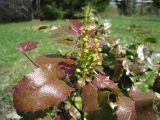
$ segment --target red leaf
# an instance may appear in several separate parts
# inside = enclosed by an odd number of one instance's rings
[[[69,40],[55,40],[55,42],[67,45],[73,47],[75,47],[76,46],[74,42]]]
[[[117,83],[115,83],[109,79],[110,78],[105,76],[105,75],[100,74],[96,74],[94,80],[93,79],[93,83],[97,88],[101,89],[108,88],[118,88]]]
[[[55,117],[54,120],[63,120],[60,115],[59,115]]]
[[[147,106],[137,109],[137,120],[160,120],[157,118],[157,114],[152,105],[151,106]]]
[[[21,42],[18,46],[17,44],[17,50],[21,52],[24,52],[32,50],[36,48],[38,43],[39,42],[28,40],[30,41],[26,41],[22,43]]]
[[[134,86],[134,88],[133,86],[129,92],[130,97],[135,101],[137,114],[137,119],[140,120],[156,120],[156,117],[157,115],[153,107],[154,102],[156,105],[156,102],[160,101],[160,99],[154,94],[156,93],[150,92],[143,92],[138,89],[138,87]]]
[[[39,57],[35,60],[37,64],[42,65],[49,64],[53,64],[56,70],[57,77],[60,78],[60,79],[68,76],[69,77],[73,75],[75,71],[76,68],[75,61],[71,59],[61,57],[52,55],[48,56],[50,55],[46,56],[41,56]]]
[[[77,32],[79,32],[81,28],[83,25],[83,23],[81,21],[72,19],[69,19],[67,20],[70,25],[72,29],[73,30]]]
[[[98,97],[98,93],[97,90],[98,92],[97,88],[92,84],[91,83],[87,84],[87,85],[83,87],[81,95],[83,102],[83,110],[86,112],[93,112],[99,109]]]
[[[160,101],[160,99],[158,99],[158,97],[154,94],[156,93],[150,92],[143,92],[138,89],[138,87],[134,86],[134,88],[133,86],[129,92],[129,96],[135,101],[137,109],[139,107],[141,107],[146,106],[147,104],[147,106],[152,104],[157,101]]]
[[[70,35],[74,37],[77,37],[81,35],[80,33],[69,29],[63,29],[63,30],[65,33]]]
[[[67,96],[69,96],[73,89],[65,84],[64,82],[55,77],[55,68],[51,65],[46,65],[37,69],[33,72],[24,76],[24,77],[19,83],[16,87],[14,92],[13,97],[14,104],[17,110],[25,112],[33,112],[45,109],[46,108],[52,106],[56,106],[58,105],[65,100]]]
[[[137,120],[137,117],[135,107],[135,102],[130,99],[129,97],[123,96],[119,98],[117,102],[118,108],[118,109],[116,110],[117,120]]]

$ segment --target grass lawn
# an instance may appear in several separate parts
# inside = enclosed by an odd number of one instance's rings
[[[3,24],[0,25],[0,75],[0,115],[1,117],[4,112],[6,114],[13,109],[12,98],[12,92],[14,87],[17,83],[23,76],[25,74],[32,70],[33,67],[31,63],[27,61],[25,57],[18,52],[16,50],[16,45],[21,42],[25,40],[35,40],[39,42],[39,47],[28,54],[34,58],[39,55],[44,54],[55,53],[60,49],[65,52],[73,50],[67,46],[56,43],[50,40],[49,40],[48,36],[52,33],[40,31],[37,30],[38,26],[43,25],[47,25],[52,24],[57,26],[63,25],[64,21],[57,20],[59,21],[47,22],[42,22],[38,21],[26,22],[15,23]],[[122,43],[128,42],[132,42],[132,40],[136,35],[131,32],[127,32],[128,25],[135,24],[142,26],[142,28],[146,33],[142,37],[137,39],[145,39],[145,37],[153,37],[157,39],[157,44],[159,44],[160,46],[160,18],[152,17],[110,17],[109,20],[110,18],[112,24],[111,33],[113,37],[119,38],[124,41]]]

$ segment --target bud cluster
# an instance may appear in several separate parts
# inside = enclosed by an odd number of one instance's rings
[[[102,51],[101,44],[100,46],[100,41],[97,37],[96,34],[92,35],[92,37],[88,35],[89,31],[90,31],[89,27],[85,26],[82,30],[82,34],[83,34],[81,38],[79,39],[80,43],[78,46],[81,50],[78,55],[77,60],[77,64],[78,66],[76,70],[76,75],[78,80],[77,82],[81,88],[83,86],[87,83],[85,82],[91,81],[94,76],[94,72],[95,68],[102,65],[102,61],[100,55],[100,54]]]

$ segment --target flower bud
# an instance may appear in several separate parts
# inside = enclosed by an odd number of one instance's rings
[[[83,38],[82,38],[84,42],[87,42],[89,40],[87,39],[89,38],[85,37]]]
[[[95,38],[92,40],[96,43],[99,41],[97,40],[99,39]]]
[[[98,48],[98,52],[102,52],[102,48]]]
[[[81,71],[78,67],[76,70],[77,73],[80,73]]]
[[[102,62],[100,61],[96,63],[98,64],[97,65],[101,66],[102,64]]]

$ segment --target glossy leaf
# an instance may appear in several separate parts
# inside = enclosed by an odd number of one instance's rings
[[[65,100],[67,96],[69,96],[73,89],[71,88],[62,81],[55,77],[55,68],[51,64],[40,67],[33,72],[24,76],[24,77],[19,83],[16,87],[14,93],[13,98],[14,104],[17,110],[25,112],[33,112],[41,110],[43,110],[48,107],[52,106],[56,106],[58,105]]]
[[[54,66],[56,70],[55,73],[56,71],[56,76],[59,78],[63,78],[68,76],[68,77],[73,75],[75,72],[76,64],[75,66],[75,61],[71,59],[62,57],[61,55],[61,57],[56,55],[49,55],[47,56],[41,56],[39,57],[35,60],[37,64],[41,65],[50,64],[54,65]]]
[[[70,25],[72,29],[73,30],[79,32],[77,31],[81,31],[80,30],[83,25],[83,23],[81,21],[72,19],[68,19],[67,21]]]
[[[26,41],[17,45],[17,50],[21,52],[25,52],[35,49],[37,46],[38,42],[29,40],[30,41]]]
[[[101,89],[108,88],[116,88],[117,89],[118,88],[117,83],[114,82],[109,79],[110,78],[106,76],[101,74],[96,74],[94,80],[93,79],[93,83],[97,88]]]
[[[140,107],[153,104],[154,103],[158,101],[160,101],[160,99],[154,94],[156,93],[150,92],[144,92],[140,90],[139,89],[138,87],[134,86],[134,88],[133,86],[129,92],[129,96],[135,101],[136,105],[136,107]]]
[[[137,114],[137,119],[140,120],[156,120],[156,113],[153,107],[154,104],[156,104],[156,102],[160,101],[160,97],[159,99],[158,97],[155,93],[151,92],[143,92],[138,89],[139,88],[135,86],[129,91],[129,95],[135,102]]]
[[[116,110],[117,120],[137,120],[137,117],[135,107],[135,102],[128,97],[124,96],[121,97],[120,96],[117,102],[118,109]]]
[[[89,83],[87,85],[83,87],[81,95],[83,102],[83,110],[86,112],[93,112],[99,109],[98,98],[98,91],[97,93],[98,90],[93,84]]]

